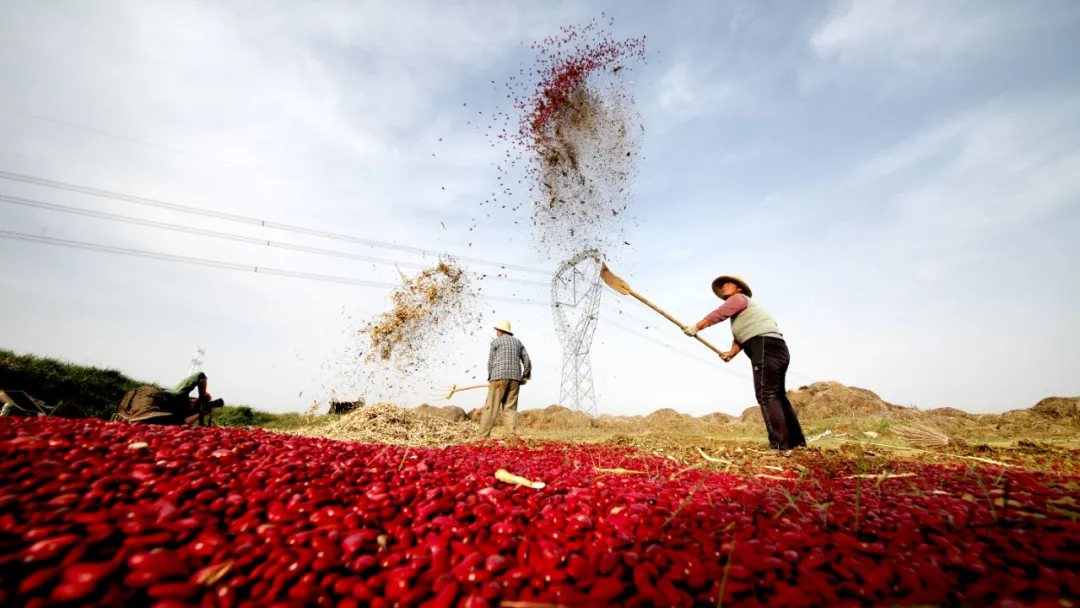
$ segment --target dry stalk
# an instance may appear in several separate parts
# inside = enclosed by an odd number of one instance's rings
[[[1016,465],[1001,462],[986,458],[953,454],[945,454],[929,450],[918,448],[902,446],[895,446],[886,444],[839,439],[834,440],[850,443],[857,445],[871,445],[893,449],[914,451],[933,454],[953,458],[972,460],[1003,467],[1015,467]]]
[[[722,608],[727,583],[729,575],[729,570],[731,566],[735,547],[737,541],[733,538],[731,546],[729,550],[723,573],[719,591],[719,595],[717,604],[717,608]]]
[[[705,466],[707,463],[707,461],[701,461],[697,463],[682,469],[672,474],[669,478],[669,480],[673,480],[682,474],[689,471]]]
[[[703,458],[709,462],[720,463],[732,466],[734,463],[728,460],[717,458],[710,456],[703,451],[700,447],[695,448]]]
[[[845,479],[878,479],[880,480],[897,478],[914,477],[915,473],[902,473],[898,474],[886,473],[880,474],[859,474],[845,477]]]
[[[504,469],[499,469],[494,475],[496,479],[505,483],[528,487],[534,489],[543,489],[546,485],[544,482],[534,481],[528,479],[511,473]]]

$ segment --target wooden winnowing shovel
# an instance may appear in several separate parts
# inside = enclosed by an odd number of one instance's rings
[[[432,396],[440,397],[449,400],[457,392],[486,387],[489,385],[485,383],[483,384],[479,384],[463,387],[459,387],[455,384],[451,385],[448,392],[442,392],[432,393]]]
[[[685,326],[667,313],[631,289],[629,285],[622,279],[612,273],[604,263],[601,267],[601,278],[607,285],[617,292],[624,295],[631,295],[660,314],[673,323],[681,329]],[[697,340],[718,354],[723,354],[721,351],[700,336],[694,336]]]

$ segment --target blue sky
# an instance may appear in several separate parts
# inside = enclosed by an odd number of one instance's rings
[[[0,170],[433,250],[553,270],[554,264],[534,249],[525,215],[485,214],[479,204],[495,188],[502,153],[482,136],[491,112],[505,107],[500,85],[531,59],[529,43],[607,12],[615,37],[647,35],[649,58],[629,75],[646,131],[631,211],[637,221],[613,270],[684,322],[694,322],[718,304],[708,285],[718,273],[742,273],[777,318],[793,352],[789,387],[824,379],[865,387],[896,403],[989,412],[1029,406],[1046,395],[1078,395],[1080,280],[1080,75],[1070,58],[1080,56],[1080,5],[1066,0],[1035,2],[679,2],[674,9],[650,3],[317,2],[109,2],[7,2],[0,11]],[[386,308],[386,290],[220,270],[0,239],[0,346],[114,367],[150,381],[172,382],[186,371],[194,346],[203,346],[214,395],[278,411],[303,409],[335,388],[363,392],[341,379],[358,365],[346,352],[351,327]],[[591,357],[601,412],[631,414],[668,406],[692,414],[739,411],[755,403],[745,357],[726,365],[648,309],[606,290]],[[395,281],[394,267],[267,248],[0,203],[0,230],[268,267],[386,282]],[[431,257],[290,234],[0,179],[0,194],[420,264]],[[509,317],[536,361],[535,381],[522,392],[523,408],[557,402],[562,356],[547,306],[494,301],[485,305],[485,326]],[[432,384],[468,383],[485,362],[489,332],[482,327],[445,345],[446,363],[423,377],[368,388],[368,397],[420,404]],[[547,302],[544,285],[487,282],[486,293]],[[726,324],[702,334],[720,345],[730,341]],[[453,401],[474,408],[484,396],[475,390]],[[545,282],[549,277],[514,270],[512,279]]]

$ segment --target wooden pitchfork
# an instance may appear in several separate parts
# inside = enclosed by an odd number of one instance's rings
[[[601,265],[601,278],[607,285],[617,292],[624,295],[631,295],[660,314],[673,323],[681,329],[685,326],[666,312],[652,303],[648,300],[631,289],[627,282],[615,275],[608,268],[605,263]],[[723,354],[720,350],[698,335],[694,337],[717,354]]]
[[[479,388],[488,387],[487,383],[479,384],[462,387],[458,387],[456,384],[452,384],[449,389],[444,395],[442,392],[433,393],[433,395],[448,400],[457,392]]]

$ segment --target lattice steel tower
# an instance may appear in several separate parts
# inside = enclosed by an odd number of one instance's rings
[[[601,293],[600,258],[598,251],[591,250],[582,252],[562,264],[552,280],[552,304],[555,328],[563,347],[564,356],[561,382],[560,403],[565,406],[595,416],[597,412],[589,351],[597,323]]]

